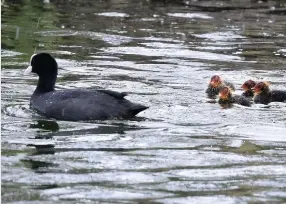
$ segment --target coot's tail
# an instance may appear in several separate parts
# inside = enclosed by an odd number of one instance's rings
[[[132,115],[134,116],[141,112],[142,111],[146,110],[148,107],[149,109],[149,107],[139,104],[134,104],[131,109]]]

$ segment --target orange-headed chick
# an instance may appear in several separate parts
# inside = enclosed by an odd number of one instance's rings
[[[257,103],[263,104],[267,104],[271,102],[286,102],[286,91],[278,90],[273,90],[271,91],[269,87],[269,83],[267,82],[259,82],[253,87],[254,97],[254,102]]]
[[[249,100],[245,97],[244,96],[234,95],[232,94],[232,90],[228,87],[223,87],[219,92],[219,103],[223,105],[224,104],[239,104],[245,106],[251,106],[251,104]]]
[[[219,93],[220,89],[226,86],[230,87],[233,90],[235,90],[235,87],[230,83],[223,80],[220,76],[216,75],[215,75],[213,76],[212,76],[207,89],[206,88],[206,92],[209,98],[213,98],[217,96]]]
[[[242,96],[249,97],[253,97],[254,95],[252,88],[256,85],[256,82],[252,80],[247,80],[241,87],[244,91],[242,95]]]

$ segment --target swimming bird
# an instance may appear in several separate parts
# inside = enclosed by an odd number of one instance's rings
[[[219,103],[222,105],[227,105],[238,104],[244,106],[251,106],[251,104],[249,100],[246,97],[238,95],[234,95],[231,93],[231,89],[228,87],[224,87],[220,90],[219,95]]]
[[[208,97],[210,98],[214,98],[218,95],[220,90],[224,87],[227,86],[233,90],[234,92],[235,88],[232,83],[225,81],[219,76],[217,75],[213,75],[215,76],[212,76],[210,81],[208,87],[205,92],[206,92]]]
[[[269,83],[267,82],[258,82],[254,88],[253,86],[254,96],[254,101],[255,103],[264,104],[266,105],[271,102],[286,102],[286,91],[280,90],[273,90],[271,91],[269,87]]]
[[[96,90],[78,89],[54,90],[58,72],[58,65],[54,57],[47,53],[40,53],[31,56],[30,65],[25,72],[26,74],[31,72],[37,74],[39,78],[38,81],[37,86],[30,99],[30,107],[40,114],[50,118],[61,120],[73,121],[102,120],[120,118],[125,119],[133,117],[149,107],[135,103],[134,103],[124,98],[127,94],[122,92],[117,92],[109,90]]]
[[[246,81],[245,81],[243,85],[241,87],[244,91],[242,95],[243,96],[247,97],[251,97],[251,99],[254,95],[252,88],[256,85],[256,82],[252,80],[248,80]]]

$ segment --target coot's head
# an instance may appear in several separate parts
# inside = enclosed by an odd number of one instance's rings
[[[244,84],[240,87],[246,91],[251,90],[256,84],[253,80],[249,80],[245,82],[244,83]]]
[[[229,87],[223,87],[219,92],[219,99],[224,100],[229,100],[232,95],[231,90]]]
[[[257,94],[264,93],[268,93],[270,91],[269,88],[269,83],[267,82],[260,82],[256,84],[253,88],[254,93]]]
[[[30,63],[29,67],[25,70],[25,73],[29,73],[31,72],[37,74],[41,79],[41,77],[48,78],[57,76],[57,74],[58,66],[56,61],[50,54],[46,53],[38,53],[40,54],[35,54],[31,56]]]
[[[211,87],[215,87],[213,88],[218,87],[222,84],[222,79],[217,75],[215,75],[211,77],[210,83]]]

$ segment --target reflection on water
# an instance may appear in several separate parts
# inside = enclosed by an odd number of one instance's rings
[[[57,122],[55,121],[42,120],[38,120],[37,119],[36,124],[30,124],[30,128],[36,128],[45,130],[53,132],[55,132],[59,131],[59,126]]]
[[[20,1],[2,1],[2,37],[1,94],[2,202],[42,202],[63,203],[68,200],[76,202],[137,203],[141,202],[174,203],[285,203],[286,142],[286,103],[272,103],[266,106],[256,104],[251,107],[234,106],[223,109],[217,102],[206,99],[205,92],[210,76],[218,74],[238,87],[247,79],[271,81],[271,88],[286,89],[285,84],[286,71],[285,66],[285,1],[222,0],[218,1],[136,1],[128,0],[96,2],[88,0],[80,1]],[[56,121],[44,118],[29,109],[29,99],[38,80],[34,77],[22,74],[35,50],[53,53],[59,65],[58,89],[78,87],[93,88],[105,88],[128,93],[128,99],[151,106],[136,118],[129,120],[76,122]],[[241,94],[243,90],[237,90],[237,94]]]

